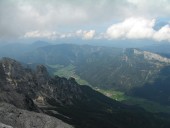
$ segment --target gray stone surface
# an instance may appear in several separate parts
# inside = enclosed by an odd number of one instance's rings
[[[14,128],[11,126],[7,125],[0,122],[0,128]]]
[[[73,126],[67,124],[60,120],[41,113],[30,112],[30,111],[19,109],[15,107],[12,105],[5,103],[0,103],[0,128],[73,128]]]

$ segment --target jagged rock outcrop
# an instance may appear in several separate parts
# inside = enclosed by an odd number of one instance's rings
[[[5,101],[14,105],[21,108],[28,106],[32,107],[35,111],[36,106],[32,103],[30,99],[35,99],[33,100],[37,103],[39,101],[43,102],[43,104],[47,104],[45,99],[55,99],[57,103],[64,104],[70,104],[72,103],[72,99],[75,98],[80,99],[79,94],[81,91],[76,82],[72,80],[68,80],[64,78],[55,77],[51,79],[46,69],[43,65],[38,65],[35,71],[36,72],[27,69],[22,66],[21,65],[21,64],[14,60],[7,58],[3,58],[0,62],[1,73],[4,78],[3,79],[1,87],[1,89],[5,90],[0,95],[0,99],[1,101]],[[16,98],[20,102],[14,102]],[[20,103],[24,103],[23,105],[21,104],[20,106]]]
[[[35,88],[36,90],[36,85],[34,84],[33,77],[31,72],[26,73],[24,69],[19,62],[16,61],[8,58],[3,58],[0,62],[0,71],[1,75],[0,82],[0,101],[2,102],[6,102],[14,105],[20,108],[24,109],[33,110],[37,110],[37,108],[34,104],[31,98],[32,98],[31,96],[35,95],[35,92],[32,92],[31,89]]]
[[[0,128],[74,128],[70,125],[69,125],[58,119],[41,113],[30,112],[25,110],[22,110],[17,108],[12,105],[4,103],[0,103]]]
[[[162,62],[165,63],[170,64],[170,59],[169,59],[158,54],[146,51],[143,51],[138,49],[128,48],[127,50],[126,48],[126,53],[132,55],[144,56],[143,57],[143,58],[149,61],[156,61],[160,63]]]
[[[57,77],[52,78],[49,82],[49,86],[53,88],[52,93],[51,93],[53,98],[58,100],[65,104],[72,104],[72,99],[82,100],[81,99],[81,90],[78,85],[75,81],[74,78],[71,78],[67,80],[66,78],[62,78],[55,76]]]
[[[39,85],[46,85],[48,81],[50,78],[50,77],[45,66],[41,65],[38,65],[36,68],[35,74],[36,76],[37,81]]]
[[[12,59],[8,58],[3,58],[0,62],[0,103],[4,102],[8,104],[1,104],[0,112],[0,122],[6,124],[15,128],[32,128],[33,126],[37,128],[64,128],[69,126],[65,125],[60,125],[61,121],[53,123],[58,120],[44,115],[43,115],[25,111],[25,110],[29,110],[37,112],[42,112],[41,108],[42,106],[46,107],[51,106],[47,101],[52,100],[61,105],[68,104],[72,104],[73,100],[80,99],[79,94],[81,92],[79,88],[77,83],[73,80],[68,80],[64,78],[54,77],[56,78],[50,78],[46,69],[43,65],[38,65],[35,71],[25,68],[18,62]],[[21,110],[16,108],[26,109],[21,112]],[[10,106],[9,104],[13,105],[15,106]],[[22,113],[22,117],[20,114],[18,113]],[[46,122],[48,124],[43,124]],[[13,107],[16,106],[17,108]]]
[[[57,77],[51,79],[46,69],[43,65],[38,65],[35,72],[29,69],[25,68],[18,62],[9,58],[3,58],[0,62],[0,118],[0,122],[3,123],[2,126],[8,125],[15,128],[30,128],[34,127],[39,128],[69,128],[72,126],[67,125],[60,121],[54,118],[41,114],[25,111],[28,110],[39,112],[42,112],[39,107],[43,105],[47,107],[49,105],[47,100],[53,100],[57,103],[62,105],[65,104],[72,104],[72,100],[77,93],[81,93],[80,90],[75,81],[71,81],[66,79]],[[3,104],[3,102],[7,103],[9,104]],[[18,110],[17,108],[22,108]],[[10,104],[15,105],[11,106]],[[26,110],[21,110],[21,109],[25,109]]]

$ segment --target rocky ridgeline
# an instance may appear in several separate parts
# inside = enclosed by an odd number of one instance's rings
[[[3,75],[6,80],[3,82],[7,83],[3,85],[2,84],[3,88],[7,88],[11,91],[24,95],[32,99],[41,99],[38,97],[43,97],[44,101],[45,101],[47,97],[48,99],[52,98],[57,99],[59,103],[71,104],[72,102],[73,97],[79,99],[80,99],[79,95],[81,91],[74,79],[73,77],[69,79],[57,77],[51,78],[48,73],[46,69],[43,65],[38,65],[34,72],[30,69],[25,68],[18,62],[14,60],[8,58],[4,58],[0,61],[1,69],[4,71],[1,71]]]
[[[3,104],[1,105],[0,114],[1,119],[0,120],[2,123],[9,124],[12,126],[19,128],[33,128],[32,124],[39,128],[43,127],[44,128],[46,124],[41,124],[45,121],[51,124],[46,128],[51,128],[66,127],[61,125],[61,121],[56,123],[56,119],[52,119],[51,123],[51,118],[44,115],[33,113],[31,112],[21,111],[19,108],[32,111],[41,112],[40,107],[43,106],[48,107],[49,105],[48,100],[52,100],[61,105],[65,105],[67,104],[69,105],[73,103],[73,100],[80,100],[81,89],[78,86],[73,77],[69,79],[57,77],[51,78],[48,73],[46,69],[43,65],[38,65],[34,72],[31,69],[25,68],[18,62],[14,60],[7,58],[3,58],[0,62],[0,103],[4,102],[9,104]],[[2,121],[3,116],[6,112],[6,117],[12,118],[10,122],[8,119]],[[10,105],[11,104],[17,107],[17,108]],[[30,118],[32,114],[33,118]],[[14,116],[11,116],[11,112],[12,114]],[[22,119],[20,116],[22,115]],[[28,126],[24,126],[27,125],[28,123]]]
[[[70,128],[74,127],[79,128],[121,128],[161,128],[169,128],[170,124],[169,118],[160,117],[156,114],[152,115],[153,114],[147,112],[142,109],[135,106],[129,106],[113,100],[109,98],[94,90],[87,86],[79,86],[76,82],[74,78],[67,79],[56,76],[57,77],[50,77],[46,69],[43,65],[38,65],[34,71],[28,68],[23,66],[18,62],[12,59],[6,58],[0,59],[0,128]]]
[[[126,50],[136,55],[141,55],[145,58],[144,59],[152,61],[156,61],[170,64],[170,59],[166,58],[167,57],[162,57],[161,55],[154,53],[146,51],[144,51],[137,49],[128,49]]]

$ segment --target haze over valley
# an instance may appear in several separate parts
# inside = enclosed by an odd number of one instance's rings
[[[0,127],[7,128],[75,128],[170,128],[170,21],[170,0],[165,0],[150,1],[144,0],[88,0],[84,1],[76,0],[53,0],[49,1],[45,0],[28,0],[1,0],[0,3]]]

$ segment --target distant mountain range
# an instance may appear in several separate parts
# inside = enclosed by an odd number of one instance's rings
[[[38,48],[27,54],[20,56],[19,60],[25,63],[33,64],[36,63],[41,63],[46,65],[51,73],[51,74],[56,74],[57,76],[62,69],[62,76],[67,76],[69,74],[76,78],[81,79],[93,87],[104,89],[114,89],[124,91],[128,94],[142,97],[159,102],[165,104],[170,104],[169,100],[167,99],[169,95],[168,90],[170,90],[169,86],[165,86],[168,84],[167,81],[162,82],[162,79],[169,79],[170,75],[165,72],[169,72],[170,60],[167,58],[155,53],[140,50],[140,49],[129,48],[125,49],[99,46],[81,45],[65,44],[58,45],[51,45],[43,47]],[[140,93],[136,93],[136,91],[139,92],[138,90],[144,90]],[[165,93],[165,95],[158,93],[161,89],[161,93]],[[155,93],[159,98],[155,97]],[[143,94],[148,93],[148,96]],[[149,91],[147,92],[147,87]],[[146,89],[143,89],[144,86]],[[152,85],[154,86],[147,86]]]
[[[90,88],[90,87],[77,84],[74,78],[69,79],[58,77],[50,77],[46,69],[43,65],[38,65],[34,71],[26,67],[25,68],[18,62],[12,59],[7,58],[3,58],[0,62],[0,126],[7,127],[14,127],[21,128],[26,127],[30,128],[34,127],[41,128],[61,128],[59,127],[70,128],[74,127],[77,128],[122,128],[133,128],[131,127],[140,128],[168,128],[170,125],[170,121],[169,115],[152,114],[134,106],[128,106],[113,100]]]
[[[49,43],[42,41],[37,41],[31,44],[23,43],[10,43],[6,44],[4,43],[0,44],[0,57],[9,57],[17,59],[19,56],[32,51],[37,49],[37,48],[50,45]]]
[[[12,56],[14,58],[26,64],[30,64],[28,66],[34,69],[37,64],[43,64],[47,66],[47,68],[51,75],[56,75],[63,76],[69,78],[70,76],[75,78],[80,84],[87,84],[92,87],[107,90],[117,90],[122,91],[129,95],[134,96],[145,98],[154,101],[158,102],[162,104],[170,105],[170,96],[169,92],[170,90],[169,83],[168,79],[170,79],[170,67],[170,59],[166,57],[159,54],[157,54],[161,52],[150,52],[149,48],[143,48],[149,51],[147,51],[134,48],[116,48],[100,46],[82,45],[69,44],[49,45],[46,43],[41,43],[41,42],[37,44],[36,43],[32,44],[33,47],[30,46],[31,49],[19,54]]]
[[[141,48],[144,50],[145,50],[156,53],[161,54],[163,56],[170,58],[170,43],[164,43],[162,44],[158,44],[147,46]]]

